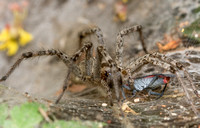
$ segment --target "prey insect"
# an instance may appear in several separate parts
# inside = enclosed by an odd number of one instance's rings
[[[137,25],[124,29],[118,33],[117,37],[116,46],[116,55],[115,59],[111,58],[111,57],[107,51],[104,41],[102,32],[100,28],[96,27],[91,28],[81,32],[79,36],[81,41],[83,45],[73,56],[69,56],[62,52],[58,50],[45,50],[33,52],[27,52],[22,54],[18,59],[12,66],[8,72],[0,79],[0,82],[5,81],[21,63],[24,59],[25,60],[36,57],[45,56],[57,56],[59,60],[60,60],[68,67],[68,71],[62,88],[62,92],[57,99],[55,103],[58,103],[63,96],[66,89],[67,89],[69,82],[68,82],[70,78],[72,73],[78,77],[83,81],[87,82],[93,85],[93,86],[97,86],[103,88],[109,100],[111,105],[113,104],[113,91],[115,94],[116,99],[120,104],[120,99],[121,87],[122,89],[124,84],[128,87],[134,86],[137,89],[139,89],[139,86],[137,86],[137,80],[133,79],[136,72],[140,69],[145,65],[149,63],[162,68],[176,75],[176,77],[181,85],[192,108],[195,114],[200,114],[196,108],[193,103],[193,100],[189,94],[184,82],[182,78],[180,77],[179,72],[184,71],[185,79],[188,80],[195,94],[199,97],[196,87],[193,83],[190,75],[185,68],[181,63],[168,57],[163,54],[157,53],[147,53],[142,32],[142,25]],[[133,61],[129,63],[129,66],[124,66],[122,62],[123,51],[124,43],[124,36],[134,32],[138,32],[140,41],[142,45],[143,49],[146,54]],[[97,46],[95,47],[92,42],[83,42],[84,38],[95,33],[97,40]],[[85,67],[86,68],[82,69],[77,65],[77,61],[84,52],[85,54]],[[154,85],[159,80],[159,76],[158,79],[151,83]],[[93,51],[96,53],[94,57]],[[142,87],[143,90],[146,87]],[[149,87],[151,85],[146,85]]]
[[[129,90],[133,90],[132,93],[133,94],[132,97],[134,97],[138,91],[139,92],[145,90],[147,90],[149,95],[155,95],[159,96],[155,99],[158,99],[163,96],[164,93],[168,83],[169,83],[171,78],[176,76],[172,74],[151,74],[153,75],[149,75],[140,77],[134,79],[133,89],[132,89],[128,86],[127,85],[123,85],[123,88],[125,88]],[[152,91],[152,90],[156,89],[162,85],[164,85],[164,87],[162,91],[161,92],[161,93],[156,92]],[[125,100],[126,98],[126,97],[124,92],[122,89],[122,94],[124,98]]]

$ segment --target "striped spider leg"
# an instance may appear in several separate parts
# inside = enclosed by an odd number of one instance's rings
[[[117,36],[116,49],[116,56],[115,60],[118,66],[121,67],[123,66],[122,59],[123,54],[124,40],[124,36],[125,36],[136,31],[137,32],[139,33],[139,36],[142,47],[144,52],[147,53],[148,53],[147,49],[146,48],[145,41],[144,43],[144,38],[142,32],[142,27],[141,25],[137,25],[135,26],[131,26],[133,27],[126,28],[120,31]]]
[[[58,57],[65,65],[69,67],[69,71],[68,72],[65,80],[63,86],[62,93],[61,93],[56,101],[56,103],[58,103],[62,97],[64,93],[67,88],[68,82],[68,78],[69,80],[71,72],[73,73],[80,78],[84,80],[85,79],[79,68],[75,63],[76,61],[81,55],[84,51],[88,51],[92,46],[92,43],[86,43],[82,48],[71,57],[70,57],[62,52],[57,50],[46,50],[34,52],[26,52],[21,55],[18,60],[14,63],[10,69],[6,74],[6,75],[1,78],[0,81],[1,82],[7,80],[7,79],[13,72],[21,63],[24,60],[36,57],[45,56],[54,56],[54,55]]]

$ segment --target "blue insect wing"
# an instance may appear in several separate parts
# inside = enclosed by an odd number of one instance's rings
[[[137,91],[141,91],[146,88],[147,88],[149,83],[150,83],[153,78],[154,77],[149,77],[151,78],[139,78],[134,80],[134,86]]]
[[[158,78],[153,84],[148,86],[148,88],[154,89],[160,87],[160,86],[165,84],[163,80],[163,78]]]
[[[156,88],[164,84],[163,79],[164,78],[159,78],[151,85],[149,85],[153,79],[155,79],[156,76],[152,77],[147,77],[139,78],[134,80],[134,86],[137,91],[141,91],[147,88],[155,89]]]

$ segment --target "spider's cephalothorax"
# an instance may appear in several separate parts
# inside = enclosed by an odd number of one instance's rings
[[[56,101],[57,104],[62,97],[64,93],[67,88],[68,81],[72,72],[74,74],[82,80],[90,82],[96,85],[100,86],[106,90],[106,93],[109,99],[111,104],[113,100],[112,97],[112,88],[114,89],[117,101],[120,101],[120,91],[122,91],[122,95],[125,95],[123,91],[123,85],[128,85],[125,88],[129,89],[134,83],[134,73],[143,66],[149,63],[154,64],[152,65],[158,66],[167,70],[176,75],[186,94],[187,99],[191,105],[194,112],[198,115],[198,112],[193,103],[192,99],[189,94],[184,84],[182,79],[179,74],[179,71],[183,71],[190,83],[194,93],[198,96],[197,90],[196,89],[189,74],[182,64],[165,56],[165,55],[158,53],[147,54],[133,61],[127,66],[123,66],[122,60],[123,48],[124,43],[123,38],[126,35],[135,31],[139,33],[140,40],[143,47],[144,52],[147,53],[147,52],[142,35],[142,27],[139,25],[121,30],[117,36],[116,51],[116,56],[115,61],[111,58],[106,49],[103,38],[103,35],[101,31],[98,27],[94,27],[90,29],[84,31],[79,35],[81,42],[87,35],[96,34],[98,41],[98,46],[94,48],[92,42],[83,42],[84,45],[72,56],[68,56],[62,52],[55,50],[47,50],[35,52],[29,52],[23,53],[20,57],[6,74],[6,75],[1,78],[0,81],[5,81],[15,69],[23,60],[34,57],[43,56],[51,56],[55,55],[61,60],[69,67],[67,75],[65,80],[63,86],[62,92]],[[84,73],[76,63],[76,62],[85,51],[85,66]],[[95,51],[95,58],[93,55],[93,48]]]

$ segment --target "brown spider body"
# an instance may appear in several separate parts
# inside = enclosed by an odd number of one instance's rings
[[[142,26],[138,25],[120,31],[117,37],[116,52],[116,57],[114,61],[108,53],[105,46],[101,30],[97,27],[92,28],[82,32],[79,37],[81,42],[87,36],[93,34],[97,35],[98,43],[98,47],[94,48],[96,57],[93,56],[93,44],[90,42],[84,44],[74,55],[70,57],[62,52],[55,50],[47,50],[35,52],[31,52],[23,53],[20,58],[16,61],[9,71],[0,80],[0,81],[5,81],[20,63],[25,59],[41,56],[57,56],[61,60],[62,60],[64,64],[69,67],[66,78],[64,82],[62,92],[56,101],[57,104],[62,97],[64,93],[67,88],[71,73],[75,74],[79,78],[84,81],[87,81],[95,85],[101,86],[105,91],[112,105],[112,88],[114,89],[117,101],[120,102],[120,89],[123,93],[122,85],[127,85],[131,87],[134,83],[134,73],[143,66],[149,63],[154,64],[152,65],[158,66],[167,70],[176,75],[178,79],[186,94],[186,96],[194,112],[198,115],[198,111],[193,104],[193,100],[189,95],[187,90],[178,72],[183,71],[190,83],[195,94],[198,96],[197,90],[196,89],[189,74],[182,64],[165,56],[165,55],[158,53],[147,54],[133,61],[127,66],[123,66],[122,60],[123,48],[123,42],[124,44],[123,37],[126,35],[135,31],[139,32],[139,35],[144,52],[147,53],[147,52],[142,35]],[[80,68],[76,63],[76,62],[85,51],[85,69],[83,72]]]

